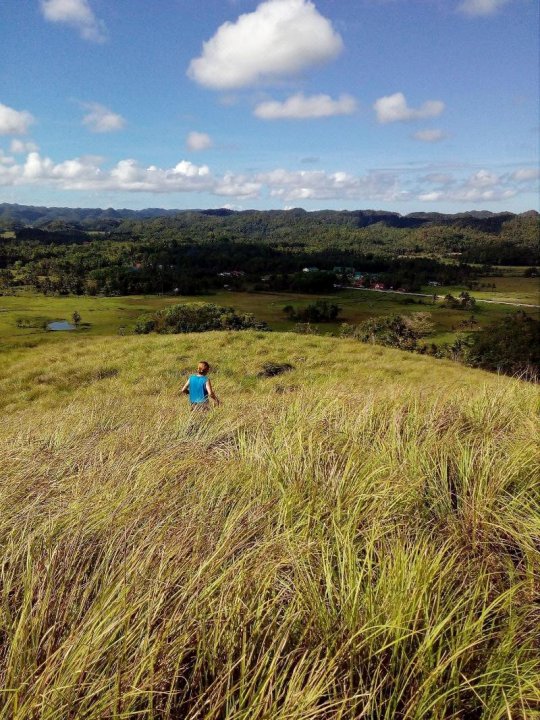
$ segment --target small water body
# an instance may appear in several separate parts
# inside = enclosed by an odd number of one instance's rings
[[[56,321],[48,324],[47,326],[48,330],[57,331],[76,330],[76,326],[71,323],[67,321]]]

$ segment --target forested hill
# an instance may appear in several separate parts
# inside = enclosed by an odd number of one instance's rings
[[[0,208],[0,230],[12,230],[30,226],[50,230],[75,229],[105,231],[117,228],[127,221],[142,221],[158,218],[174,218],[184,224],[211,218],[232,225],[267,224],[271,226],[279,226],[285,223],[308,223],[316,226],[325,225],[345,226],[351,228],[361,228],[376,224],[397,228],[417,228],[428,225],[450,226],[473,229],[490,233],[500,233],[503,224],[516,218],[538,217],[538,213],[533,210],[518,215],[509,212],[493,213],[486,211],[473,211],[456,214],[429,213],[419,212],[403,215],[394,212],[374,210],[336,211],[327,210],[308,212],[302,209],[258,211],[253,210],[235,211],[223,208],[203,210],[171,210],[156,208],[149,208],[141,210],[119,209],[47,207],[1,203]]]

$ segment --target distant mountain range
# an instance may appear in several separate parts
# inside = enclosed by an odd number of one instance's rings
[[[254,216],[277,215],[292,218],[306,215],[323,223],[342,224],[358,227],[364,227],[377,223],[381,223],[390,227],[405,228],[420,227],[424,225],[447,225],[476,228],[485,232],[499,232],[503,223],[516,217],[539,216],[538,212],[531,210],[517,215],[511,212],[493,213],[489,211],[471,211],[453,214],[418,212],[405,215],[395,212],[372,210],[337,211],[327,210],[309,212],[300,208],[288,210],[271,210],[261,211],[255,210],[235,211],[224,208],[218,209],[171,210],[159,208],[148,208],[140,210],[105,208],[77,208],[36,206],[2,203],[0,207],[0,230],[11,230],[29,226],[46,229],[112,230],[117,227],[125,220],[149,220],[162,217],[173,217],[190,215],[226,217],[235,215],[242,216]]]

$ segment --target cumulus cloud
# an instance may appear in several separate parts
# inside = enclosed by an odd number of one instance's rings
[[[83,117],[82,123],[95,133],[105,133],[114,132],[123,129],[126,124],[125,119],[120,115],[112,111],[106,107],[98,103],[83,103],[83,106],[90,111]]]
[[[208,134],[195,131],[191,131],[188,135],[186,139],[186,146],[188,150],[193,151],[201,151],[210,148],[213,144],[212,140]]]
[[[487,188],[492,187],[496,185],[500,182],[500,178],[494,173],[488,170],[482,169],[472,175],[467,181],[470,186],[476,188]]]
[[[214,194],[223,196],[242,197],[257,197],[260,193],[261,187],[261,183],[253,179],[243,175],[235,175],[232,173],[226,173],[223,177],[217,180],[212,190]]]
[[[105,24],[96,17],[89,4],[88,0],[41,0],[40,4],[42,13],[45,19],[51,22],[64,23],[73,27],[78,30],[82,38],[94,42],[100,43],[106,41],[106,31]]]
[[[442,130],[438,129],[426,129],[417,131],[413,134],[413,138],[422,142],[431,143],[438,142],[446,138],[445,134]]]
[[[354,113],[357,108],[357,101],[351,96],[345,94],[334,100],[329,95],[323,94],[309,96],[299,93],[289,97],[285,102],[273,101],[262,102],[255,107],[254,115],[259,118],[267,120],[284,119],[301,119],[318,118],[339,115],[346,115]]]
[[[35,122],[34,117],[28,112],[24,110],[20,111],[14,109],[4,104],[0,103],[0,135],[22,135],[27,133],[30,125]]]
[[[133,159],[120,160],[110,169],[102,168],[103,159],[93,156],[80,157],[57,163],[37,152],[30,152],[23,163],[17,164],[13,158],[6,158],[6,164],[0,164],[0,185],[31,185],[56,187],[65,190],[93,191],[97,190],[162,193],[183,192],[204,192],[231,198],[255,198],[265,191],[271,196],[287,203],[313,199],[397,200],[406,198],[407,194],[400,188],[398,175],[394,172],[372,171],[361,177],[341,171],[333,172],[277,169],[264,173],[245,175],[228,172],[221,176],[215,176],[206,165],[199,166],[184,160],[169,168],[160,168],[154,165],[143,166]]]
[[[455,183],[447,182],[445,188],[430,189],[420,193],[418,199],[424,202],[455,202],[478,203],[508,200],[518,194],[518,188],[511,182],[513,174],[498,175],[491,171],[482,169]]]
[[[406,199],[409,194],[399,186],[399,177],[396,173],[384,171],[372,171],[362,176],[357,176],[341,171],[334,172],[316,171],[290,171],[283,169],[277,169],[266,173],[262,173],[256,176],[257,180],[266,186],[271,196],[279,198],[287,203],[315,199],[325,200],[334,199],[344,199],[363,201],[373,200],[384,201],[396,201]]]
[[[445,107],[444,102],[437,100],[429,100],[425,102],[417,109],[410,108],[403,93],[399,92],[392,95],[379,98],[373,105],[379,123],[406,122],[440,116]]]
[[[12,139],[10,146],[10,152],[16,154],[20,154],[27,153],[38,150],[38,146],[32,141],[23,141],[19,139]]]
[[[396,203],[414,200],[429,203],[452,202],[478,206],[486,202],[507,200],[519,194],[535,192],[537,181],[530,169],[517,167],[500,174],[486,168],[480,169],[465,176],[459,176],[463,169],[448,173],[445,168],[433,168],[425,175],[426,168],[410,169],[373,169],[363,174],[354,174],[340,170],[334,171],[278,168],[265,172],[242,174],[230,172],[220,175],[213,174],[207,165],[197,165],[184,159],[170,167],[146,166],[131,158],[122,159],[108,168],[103,158],[94,156],[83,156],[56,162],[36,151],[29,152],[25,159],[20,161],[0,151],[0,186],[22,186],[45,187],[62,190],[92,192],[203,193],[238,201],[249,198],[257,198],[264,194],[279,201],[284,207],[317,201],[321,203],[330,200],[352,202],[361,207],[369,203]]]
[[[30,152],[23,163],[17,164],[13,158],[6,158],[6,164],[0,163],[0,185],[40,185],[51,186],[66,190],[77,190],[88,191],[99,190],[160,193],[183,192],[209,192],[217,195],[241,197],[255,197],[259,192],[261,184],[252,179],[230,173],[220,177],[213,176],[208,166],[204,165],[199,166],[183,159],[171,168],[160,168],[154,165],[144,167],[133,159],[122,159],[110,169],[102,168],[103,159],[95,156],[84,156],[57,163],[37,152]]]
[[[302,71],[311,66],[334,58],[343,49],[343,42],[329,20],[321,15],[311,0],[268,0],[259,5],[255,11],[241,15],[235,22],[227,22],[220,26],[213,37],[203,43],[202,55],[192,60],[187,71],[190,78],[206,87],[219,90],[228,90],[271,81]]]
[[[508,3],[511,0],[462,0],[458,7],[458,11],[469,16],[487,16],[495,14],[498,10]]]

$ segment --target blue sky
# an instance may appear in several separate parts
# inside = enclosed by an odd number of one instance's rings
[[[538,109],[538,2],[532,0],[165,0],[4,0],[0,9],[0,201],[39,205],[192,208],[197,207],[342,209],[380,208],[406,213],[420,211],[459,212],[474,209],[522,211],[538,207],[539,114]]]

